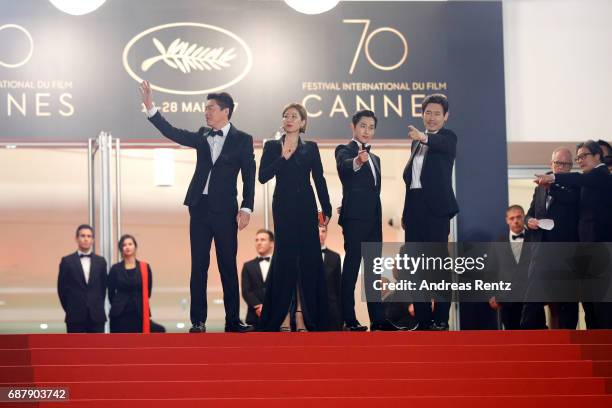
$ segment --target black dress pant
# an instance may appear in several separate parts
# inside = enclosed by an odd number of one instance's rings
[[[545,313],[544,308],[545,304],[536,302],[527,302],[522,304],[523,305],[520,323],[520,328],[526,330],[534,330],[547,329]]]
[[[93,321],[91,317],[90,312],[88,312],[86,321],[80,322],[66,322],[67,329],[67,333],[104,333],[105,322],[99,322]]]
[[[503,326],[505,330],[519,330],[521,327],[521,319],[523,308],[523,303],[519,302],[502,302],[500,313]]]
[[[221,212],[212,212],[209,207],[209,200],[207,196],[203,195],[197,205],[189,208],[190,218],[191,268],[190,290],[191,298],[190,316],[192,323],[206,322],[207,316],[207,286],[208,270],[210,263],[210,253],[212,241],[214,239],[218,265],[223,289],[226,318],[226,324],[232,324],[239,321],[239,287],[236,261],[237,249],[237,226],[236,215],[233,211]]]
[[[362,257],[361,242],[375,242],[380,244],[382,240],[382,228],[380,216],[368,220],[351,219],[343,221],[343,230],[345,255],[341,278],[342,282],[341,288],[342,310],[344,322],[350,325],[356,323],[355,306],[355,289]],[[385,308],[380,299],[375,299],[376,296],[380,297],[380,292],[373,293],[373,281],[379,277],[373,275],[372,268],[373,259],[368,258],[364,260],[364,280],[369,318],[371,323],[381,323],[385,318]],[[380,256],[380,247],[375,252],[374,256]]]
[[[407,192],[403,218],[403,222],[405,230],[405,242],[448,242],[448,236],[450,232],[450,218],[447,216],[437,216],[433,214],[425,201],[424,194],[421,189],[411,189]],[[449,294],[439,294],[440,300],[435,302],[435,306],[433,310],[430,302],[414,302],[415,315],[421,327],[427,327],[431,322],[439,323],[444,323],[448,324],[450,307]]]

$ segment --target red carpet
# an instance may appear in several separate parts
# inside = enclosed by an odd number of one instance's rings
[[[133,335],[0,335],[0,387],[16,386],[65,387],[70,388],[70,403],[60,402],[0,404],[0,406],[82,407],[316,407],[427,407],[492,408],[571,407],[612,408],[612,331],[538,331],[524,332],[483,331],[479,332],[331,333],[171,334]]]

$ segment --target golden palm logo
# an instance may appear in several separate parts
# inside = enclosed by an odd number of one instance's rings
[[[214,48],[199,46],[195,43],[190,45],[189,43],[178,38],[173,41],[167,48],[156,38],[152,39],[155,48],[159,51],[159,55],[149,58],[142,62],[141,67],[142,71],[146,72],[157,62],[162,61],[172,68],[177,69],[186,74],[194,70],[204,71],[219,70],[230,67],[229,62],[236,58],[235,49],[231,48],[226,50],[222,47]]]

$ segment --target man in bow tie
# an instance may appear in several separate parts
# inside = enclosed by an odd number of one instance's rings
[[[239,289],[236,260],[237,250],[237,232],[247,226],[253,209],[255,185],[255,162],[252,136],[239,130],[229,122],[235,107],[232,97],[225,92],[208,94],[205,109],[206,126],[195,132],[176,128],[166,121],[153,103],[151,87],[147,81],[142,81],[140,91],[149,121],[166,137],[175,142],[197,150],[197,164],[184,201],[190,212],[191,267],[190,291],[191,295],[190,317],[192,322],[191,333],[206,332],[207,306],[207,297],[206,293],[211,244],[214,238],[218,264],[224,295],[225,316],[225,332],[243,332],[252,331],[253,327],[242,323],[239,318]],[[243,183],[243,199],[239,208],[237,201],[237,178],[240,171]]]
[[[62,258],[60,263],[57,288],[60,302],[65,312],[65,320],[68,333],[103,333],[106,317],[104,306],[107,287],[107,265],[104,258],[93,253],[94,243],[94,232],[91,226],[83,224],[76,229],[76,242],[78,247],[77,251]]]
[[[374,112],[367,110],[360,110],[352,118],[351,128],[353,137],[349,143],[337,146],[335,153],[337,168],[342,185],[343,192],[342,205],[340,210],[339,223],[343,229],[345,256],[342,274],[342,301],[345,329],[351,331],[364,331],[368,328],[358,322],[355,312],[355,288],[362,256],[361,247],[362,242],[382,242],[382,213],[380,197],[381,187],[381,169],[380,158],[371,152],[369,144],[374,136],[377,122]],[[372,295],[369,291],[373,281],[371,259],[364,259],[364,274],[369,317],[372,331],[380,330],[391,331],[402,329],[386,319],[384,308],[378,293],[378,299],[371,299]]]
[[[244,263],[241,274],[242,294],[243,298],[247,304],[248,308],[246,319],[246,323],[250,325],[257,326],[261,316],[265,294],[265,283],[271,263],[271,259],[274,248],[274,235],[272,231],[265,229],[261,229],[257,231],[255,238],[255,246],[258,257]]]
[[[452,185],[452,175],[456,153],[457,137],[453,131],[444,127],[449,115],[449,104],[445,95],[433,94],[426,97],[422,103],[422,114],[425,131],[422,132],[410,125],[408,137],[411,142],[411,155],[402,175],[406,186],[405,200],[402,217],[402,225],[405,231],[405,242],[447,242],[450,231],[450,221],[459,211]],[[414,306],[416,318],[419,323],[419,330],[448,330],[449,307],[448,294],[437,294],[434,309],[431,301],[415,302]]]
[[[522,302],[528,277],[528,271],[531,259],[531,247],[526,242],[525,215],[523,207],[519,205],[512,205],[507,208],[505,220],[509,228],[508,232],[499,238],[499,242],[493,245],[489,265],[500,280],[511,283],[512,290],[510,294],[502,292],[493,294],[489,301],[491,308],[500,311],[501,319],[504,329],[509,330],[516,330],[521,328],[521,319],[524,303]],[[540,311],[544,312],[543,303],[537,303],[532,306],[532,312]],[[544,321],[542,329],[547,328]]]

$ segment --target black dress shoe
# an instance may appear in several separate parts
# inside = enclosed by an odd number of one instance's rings
[[[206,331],[206,326],[201,322],[197,322],[196,324],[195,322],[189,330],[189,333],[205,333]]]
[[[346,331],[367,331],[367,326],[365,326],[361,325],[358,321],[353,321],[355,322],[347,323],[345,324],[344,329]]]
[[[237,323],[226,324],[225,327],[225,332],[232,332],[243,333],[252,332],[255,330],[254,326],[245,324],[241,322],[235,322]]]
[[[395,325],[394,323],[389,320],[384,320],[384,321],[376,323],[372,323],[370,327],[370,331],[404,331],[408,330],[406,327],[400,326]]]
[[[430,330],[437,331],[447,331],[449,330],[449,326],[448,323],[444,322],[435,322]]]

